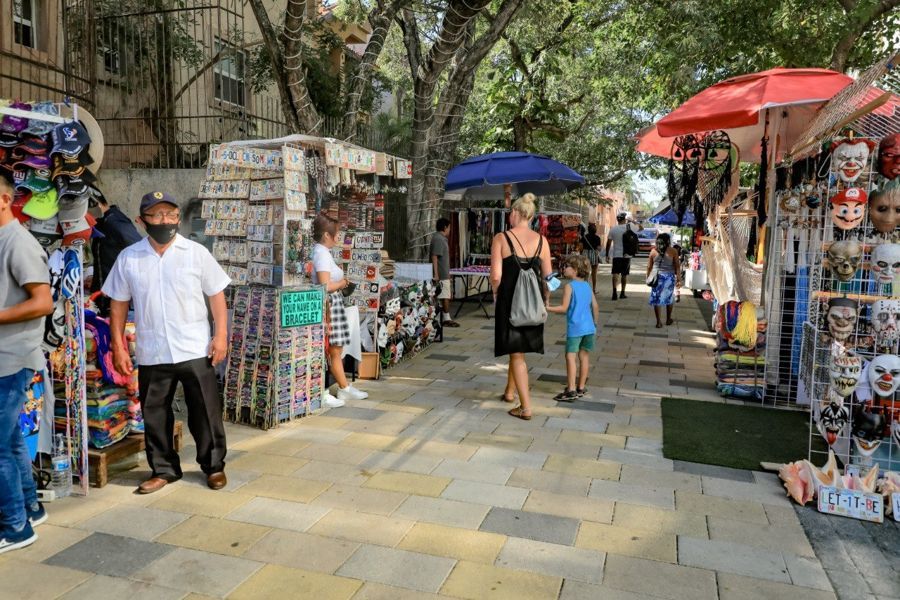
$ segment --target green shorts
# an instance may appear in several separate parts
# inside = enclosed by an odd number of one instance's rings
[[[573,337],[566,337],[566,353],[577,353],[580,349],[588,352],[592,351],[594,347],[595,334]]]

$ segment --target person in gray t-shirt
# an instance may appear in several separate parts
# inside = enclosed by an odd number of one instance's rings
[[[46,254],[36,240],[17,220],[11,210],[14,192],[13,183],[7,171],[0,169],[0,341],[0,459],[0,554],[28,546],[38,539],[31,526],[47,518],[42,506],[38,503],[29,454],[19,427],[19,415],[26,400],[26,392],[36,370],[42,369],[45,361],[40,347],[45,316],[53,311]]]
[[[449,327],[459,327],[459,324],[452,320],[450,316],[450,301],[452,297],[452,282],[450,276],[450,253],[448,239],[450,231],[450,221],[442,217],[436,221],[436,232],[432,235],[429,253],[433,269],[433,278],[440,287],[438,298],[442,303],[442,325]]]

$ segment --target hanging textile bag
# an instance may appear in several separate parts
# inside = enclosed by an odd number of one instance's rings
[[[525,327],[541,325],[547,320],[547,313],[541,290],[539,278],[532,268],[523,269],[508,234],[504,232],[516,263],[519,268],[519,272],[513,295],[510,313],[510,324],[515,327]],[[540,254],[543,242],[543,237],[534,256],[529,260],[529,264]]]

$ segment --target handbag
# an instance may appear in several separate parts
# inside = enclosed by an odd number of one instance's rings
[[[646,278],[646,284],[650,287],[656,287],[658,280],[658,266],[654,264],[651,271],[650,275]]]
[[[519,272],[513,294],[509,320],[512,327],[524,327],[535,326],[544,324],[547,318],[547,313],[541,290],[540,282],[537,275],[532,268],[523,269],[508,234],[504,232],[516,263],[519,268]],[[531,259],[532,262],[541,252],[543,241],[542,237],[536,253]]]

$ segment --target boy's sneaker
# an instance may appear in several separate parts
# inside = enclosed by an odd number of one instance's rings
[[[0,554],[10,551],[26,547],[34,543],[38,538],[30,523],[26,521],[24,528],[20,531],[14,531],[10,528],[3,528],[0,532]]]
[[[562,392],[558,394],[553,398],[555,401],[568,402],[572,402],[578,398],[576,390],[569,390],[567,389]]]
[[[48,515],[43,505],[38,502],[34,511],[31,507],[26,507],[28,520],[32,527],[35,527],[43,523],[48,519]]]
[[[578,398],[581,398],[587,395],[587,392],[586,388],[576,388],[576,394]]]

